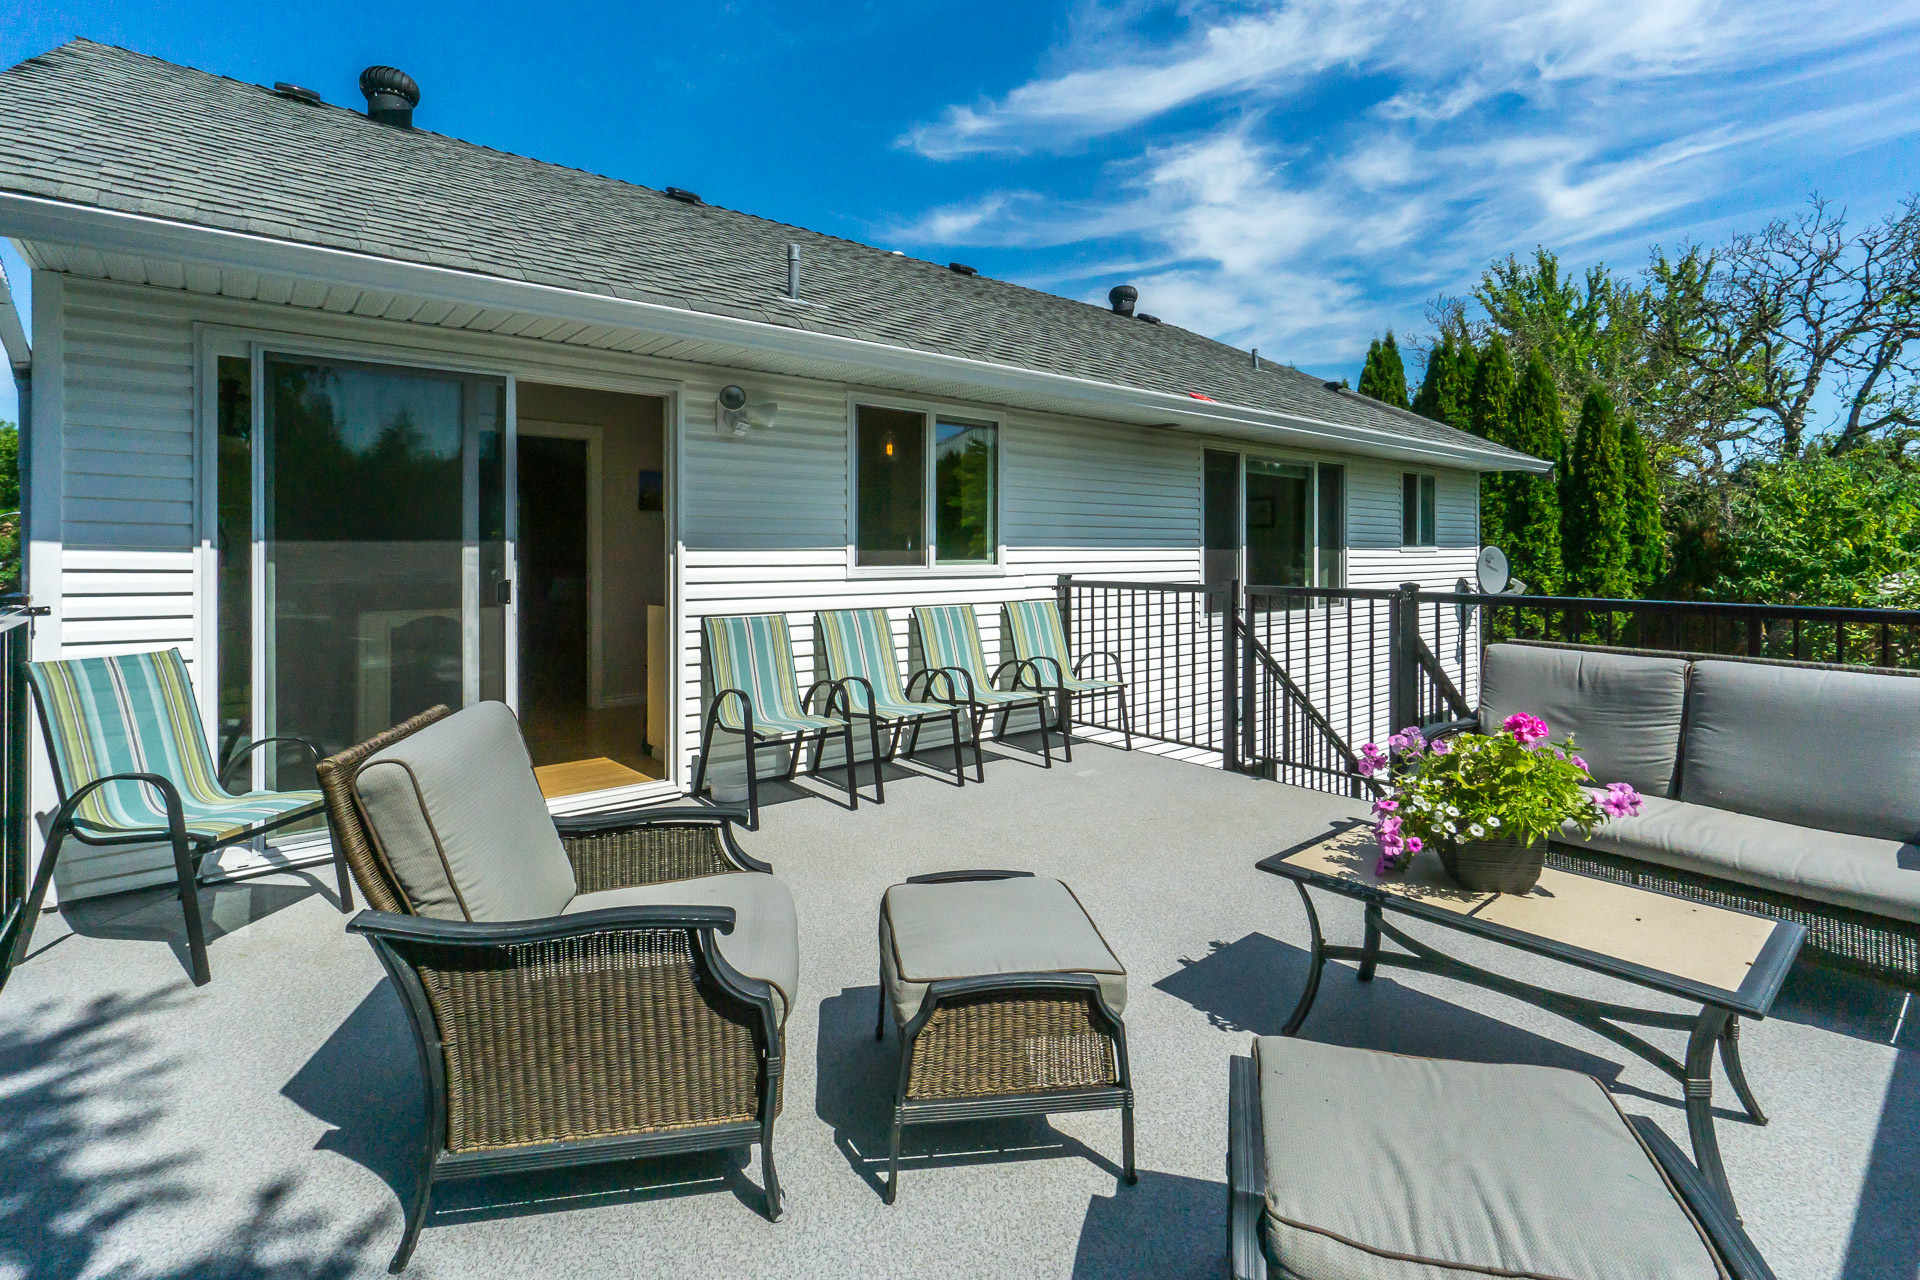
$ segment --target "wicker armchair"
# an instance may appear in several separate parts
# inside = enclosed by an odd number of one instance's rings
[[[453,848],[460,835],[430,805],[435,778],[406,753],[409,739],[451,715],[439,706],[322,763],[318,771],[334,839],[371,906],[347,927],[369,938],[409,1011],[425,1083],[428,1120],[419,1153],[420,1173],[390,1272],[404,1268],[420,1234],[434,1183],[460,1178],[760,1144],[768,1217],[779,1217],[781,1200],[771,1143],[781,1099],[785,1019],[797,966],[790,897],[765,866],[739,850],[730,828],[744,813],[708,807],[678,807],[550,819],[572,874],[573,895],[558,912],[527,919],[486,918],[484,894]],[[465,919],[434,899],[395,848],[401,829],[368,786],[371,773],[398,758],[418,792]],[[479,704],[461,717],[492,706],[491,719],[512,721],[499,704]],[[490,822],[487,829],[511,837],[511,822]],[[525,871],[530,857],[506,863],[510,871]],[[454,737],[450,720],[437,739]]]

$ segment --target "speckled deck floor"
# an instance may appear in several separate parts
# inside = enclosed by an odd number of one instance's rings
[[[445,1187],[407,1274],[419,1277],[726,1276],[1179,1277],[1223,1274],[1226,1061],[1257,1033],[1278,1031],[1304,973],[1305,922],[1291,889],[1252,869],[1257,858],[1310,837],[1355,810],[1352,803],[1151,756],[1088,746],[1050,773],[1013,758],[988,761],[989,784],[960,790],[920,776],[891,781],[888,804],[850,813],[819,797],[772,805],[747,845],[790,883],[800,910],[803,990],[789,1026],[789,1091],[776,1142],[789,1212],[779,1224],[761,1218],[757,1162],[719,1155]],[[213,985],[192,989],[181,966],[177,907],[159,893],[96,903],[41,923],[34,954],[0,995],[0,1278],[379,1276],[396,1239],[420,1116],[419,1081],[401,1010],[364,941],[348,937],[329,897],[294,878],[211,891]],[[961,866],[1019,867],[1070,882],[1132,972],[1128,1019],[1139,1102],[1139,1185],[1118,1183],[1119,1125],[1113,1112],[911,1131],[899,1205],[880,1204],[873,1155],[883,1152],[892,1044],[873,1043],[875,910],[882,889],[908,874]],[[1882,987],[1803,967],[1775,1017],[1746,1033],[1747,1070],[1774,1122],[1763,1129],[1725,1117],[1719,1135],[1751,1231],[1783,1280],[1920,1274],[1920,1040],[1910,1018],[1893,1046],[1901,996]],[[1387,973],[1366,987],[1332,969],[1305,1035],[1410,1052],[1575,1066],[1613,1081],[1627,1110],[1653,1115],[1685,1145],[1676,1086],[1607,1042],[1527,1006],[1429,977]],[[1603,980],[1449,939],[1457,954],[1523,976],[1601,993]],[[1357,911],[1323,908],[1330,936],[1358,935]]]

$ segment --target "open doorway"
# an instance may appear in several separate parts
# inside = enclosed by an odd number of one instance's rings
[[[652,397],[521,382],[517,391],[517,561],[519,704],[523,729],[543,792],[551,799],[642,785],[665,777],[662,749],[666,672],[648,669],[648,628],[664,629],[667,579],[663,501],[664,401]]]

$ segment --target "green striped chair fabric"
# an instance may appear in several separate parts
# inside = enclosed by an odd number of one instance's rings
[[[843,721],[809,713],[803,708],[795,674],[790,631],[784,614],[707,617],[703,622],[712,699],[716,699],[719,724],[734,732],[745,732],[743,710],[737,698],[718,699],[720,692],[729,688],[742,690],[751,701],[755,737],[773,737],[843,728]]]
[[[1122,687],[1122,681],[1081,677],[1075,673],[1057,602],[1053,600],[1009,602],[1003,605],[1003,624],[1014,656],[1025,659],[1043,659],[1037,664],[1042,678],[1052,680],[1057,676],[1061,687],[1071,693],[1108,691]]]
[[[321,801],[319,791],[252,792],[235,796],[219,784],[183,660],[177,649],[121,656],[30,663],[27,671],[46,718],[51,750],[65,796],[94,781],[114,774],[144,772],[166,777],[178,789],[189,835],[215,841]],[[167,830],[169,820],[162,797],[151,787],[135,781],[117,781],[97,789],[80,802],[75,825],[96,835]]]
[[[835,679],[858,676],[872,685],[874,713],[884,719],[920,718],[933,713],[928,704],[911,702],[903,688],[889,619],[885,609],[866,609],[823,611],[816,615],[816,639],[823,645],[829,673]],[[868,710],[866,690],[855,682],[845,686],[855,711],[864,713]]]
[[[1032,692],[1015,693],[994,688],[987,663],[975,613],[970,605],[915,606],[914,615],[925,668],[951,667],[966,671],[972,678],[974,700],[983,705],[1033,702]]]

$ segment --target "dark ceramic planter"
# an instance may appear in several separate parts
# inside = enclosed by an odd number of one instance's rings
[[[1525,894],[1531,892],[1537,883],[1544,865],[1548,845],[1546,840],[1525,841],[1516,837],[1488,840],[1464,841],[1452,846],[1439,846],[1440,858],[1447,873],[1465,888],[1478,892]]]

